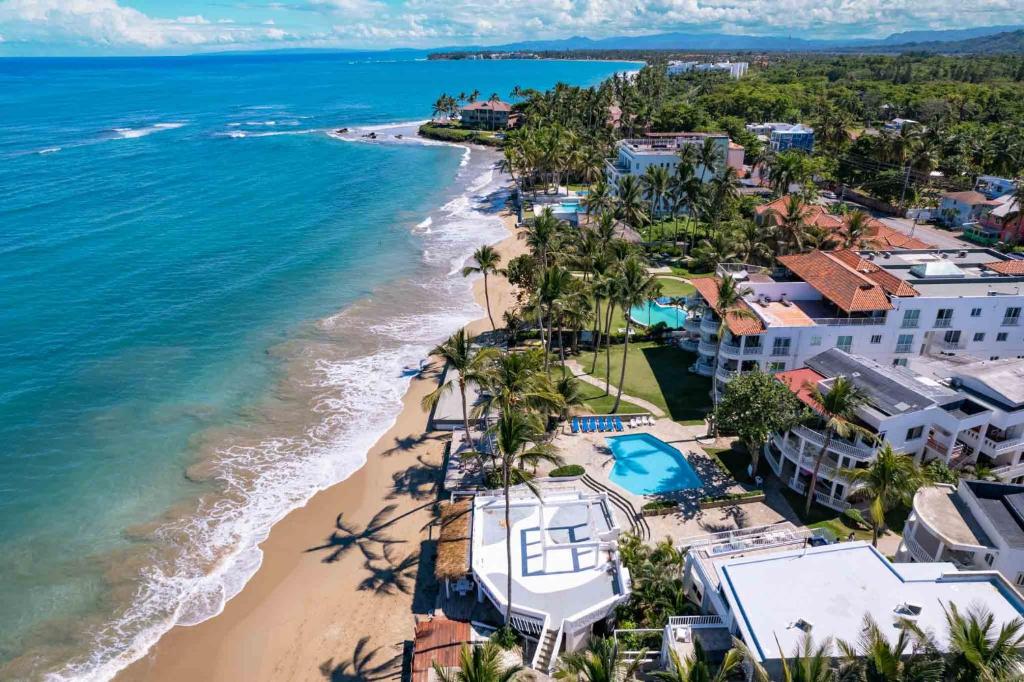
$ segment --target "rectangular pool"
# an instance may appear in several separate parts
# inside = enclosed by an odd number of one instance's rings
[[[647,432],[606,438],[616,460],[609,475],[612,482],[637,495],[649,495],[703,487],[703,482],[680,451]]]

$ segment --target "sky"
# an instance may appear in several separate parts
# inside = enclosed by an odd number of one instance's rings
[[[483,45],[584,35],[593,38],[661,33],[672,31],[827,38],[880,37],[905,30],[966,28],[1018,23],[1024,0],[974,0],[966,12],[961,0],[277,0],[0,0],[0,55],[109,55],[176,54],[233,50],[303,48],[382,49],[397,47],[425,48],[456,45]]]

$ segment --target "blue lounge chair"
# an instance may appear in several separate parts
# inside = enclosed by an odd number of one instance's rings
[[[572,433],[575,434],[579,433],[579,426],[577,418],[573,417],[570,424]]]
[[[598,425],[598,421],[596,417],[592,417],[587,421],[589,421],[590,431],[595,432],[599,430]]]
[[[609,416],[605,417],[605,423],[606,431],[614,431],[614,427],[613,418]]]
[[[605,430],[604,417],[597,417],[597,427],[600,432],[604,432]]]
[[[614,417],[614,422],[615,430],[620,432],[624,430],[622,421],[620,417]]]
[[[583,433],[587,433],[590,431],[588,421],[589,420],[585,418],[581,418],[579,421],[580,428]]]

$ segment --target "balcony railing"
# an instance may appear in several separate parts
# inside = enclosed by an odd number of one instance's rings
[[[759,346],[747,346],[743,348],[743,355],[758,355],[763,351],[763,347],[758,345]]]
[[[775,347],[773,346],[770,354],[775,357],[780,357],[789,356],[791,351],[790,346],[780,347]]]
[[[700,341],[697,349],[700,354],[714,357],[718,352],[718,344],[704,341]]]
[[[948,328],[952,326],[952,318],[940,318],[935,320],[934,327],[937,328]]]
[[[714,334],[718,333],[719,321],[714,315],[706,314],[702,317],[700,330],[705,333]]]
[[[733,357],[739,357],[741,354],[741,347],[737,344],[721,343],[719,346],[719,352],[726,356]]]
[[[1020,325],[1020,316],[1016,317],[1005,317],[1002,321],[1001,326],[1005,327],[1016,326]]]
[[[919,319],[904,319],[901,324],[901,328],[906,329],[914,329],[918,328],[919,324]]]
[[[895,353],[899,354],[900,353],[910,353],[912,350],[912,344],[897,344],[895,349]]]
[[[986,437],[983,440],[983,449],[998,454],[1000,454],[1014,450],[1024,448],[1024,437],[1020,437],[1012,439],[997,441]]]
[[[683,327],[686,331],[695,332],[699,332],[701,328],[701,317],[687,317],[684,322]]]
[[[679,346],[683,350],[691,352],[697,352],[699,343],[695,340],[691,339],[685,339],[680,342]]]
[[[731,380],[740,374],[740,371],[735,369],[728,369],[724,367],[720,367],[716,374],[717,378],[722,381],[727,382]]]
[[[874,458],[874,450],[863,446],[849,444],[833,438],[829,445],[829,449],[837,453],[849,456],[858,460],[870,460]],[[825,436],[819,432],[802,425],[798,425],[792,429],[793,433],[807,440],[820,448],[824,445]]]
[[[815,324],[826,326],[872,326],[885,324],[887,318],[881,317],[872,317],[868,318],[811,318]]]
[[[917,562],[926,563],[932,563],[936,561],[935,557],[930,555],[912,538],[912,534],[907,533],[903,537],[903,544]]]
[[[701,376],[710,377],[714,375],[714,366],[710,364],[698,363],[691,364],[690,371]]]

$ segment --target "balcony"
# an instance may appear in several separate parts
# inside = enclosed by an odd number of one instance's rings
[[[705,377],[712,377],[715,371],[713,365],[701,362],[695,363],[689,368],[691,372]]]
[[[723,343],[719,344],[719,352],[725,357],[739,358],[742,354],[740,345],[736,344]]]
[[[759,345],[754,346],[748,346],[744,347],[742,351],[743,355],[759,355],[763,352],[763,347]]]
[[[719,330],[719,326],[720,322],[715,315],[710,314],[706,314],[702,317],[700,331],[709,334],[717,334]]]
[[[901,324],[901,329],[917,329],[919,326],[919,319],[904,319]]]
[[[912,352],[912,348],[913,344],[897,344],[894,352],[898,354],[904,353],[908,353]]]
[[[1002,321],[1001,326],[1006,327],[1012,327],[1019,326],[1020,322],[1020,317],[1018,316],[1016,317],[1005,317]]]
[[[842,512],[850,508],[852,505],[842,498],[832,497],[826,492],[816,490],[814,496],[816,502],[833,510]],[[788,483],[791,488],[802,495],[806,493],[806,484],[798,479],[791,479]]]
[[[815,324],[825,326],[870,326],[883,325],[886,321],[886,317],[872,317],[868,318],[811,318]]]
[[[833,438],[829,446],[829,450],[852,458],[861,461],[868,461],[873,459],[875,453],[873,448],[869,448],[861,445],[853,445]],[[792,429],[793,433],[803,438],[812,444],[820,448],[824,445],[825,435],[819,432],[802,425],[798,425]]]
[[[783,454],[784,457],[806,471],[813,471],[819,451],[808,450],[801,456],[797,448],[780,438],[776,437],[775,444]],[[847,480],[841,473],[835,460],[830,459],[826,453],[827,458],[823,459],[818,471],[819,480],[837,481],[846,484]]]
[[[679,342],[679,346],[682,350],[697,353],[698,349],[699,342],[695,339],[685,339]]]
[[[724,367],[720,367],[716,374],[717,379],[724,382],[728,382],[737,376],[741,373],[739,370],[733,369],[727,369]]]
[[[790,356],[791,350],[789,346],[783,347],[773,347],[770,352],[770,355],[774,357],[785,357]]]
[[[1024,437],[1020,437],[1012,439],[1003,440],[999,441],[986,437],[982,439],[981,450],[986,453],[994,455],[999,455],[1019,449],[1024,449]]]
[[[718,344],[701,340],[698,344],[697,351],[702,355],[714,357],[718,354]]]
[[[952,318],[940,318],[935,320],[934,327],[937,328],[950,328],[952,325]]]
[[[684,320],[683,329],[690,332],[697,333],[701,331],[702,323],[701,325],[702,318],[699,316],[689,316]]]

